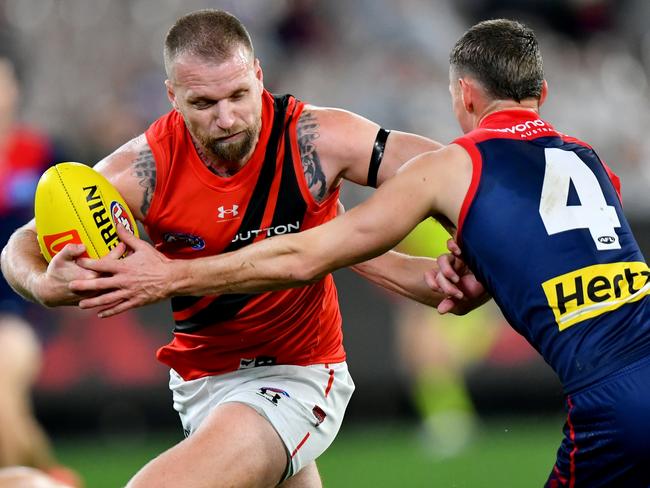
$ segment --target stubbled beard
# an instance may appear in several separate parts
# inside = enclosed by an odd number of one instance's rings
[[[220,161],[234,163],[242,161],[247,154],[252,150],[257,131],[257,126],[247,128],[244,132],[244,137],[241,141],[235,142],[223,142],[218,139],[210,137],[201,138],[200,142],[208,151]]]

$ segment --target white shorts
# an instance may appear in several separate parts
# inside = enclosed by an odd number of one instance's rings
[[[179,413],[186,436],[192,435],[214,407],[228,402],[244,403],[254,409],[271,423],[283,442],[290,460],[285,478],[294,474],[322,454],[333,441],[340,428],[345,411],[355,387],[347,368],[347,363],[323,364],[306,366],[284,365],[263,366],[224,374],[185,381],[172,369],[170,373],[170,388],[173,394],[174,409]]]

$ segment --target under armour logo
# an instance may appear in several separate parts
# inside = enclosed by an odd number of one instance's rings
[[[239,206],[235,204],[230,208],[229,209],[224,207],[225,206],[219,206],[217,210],[218,210],[218,219],[222,219],[226,218],[226,216],[230,217],[234,217],[238,215],[238,210]]]

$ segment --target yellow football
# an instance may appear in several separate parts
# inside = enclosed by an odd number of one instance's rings
[[[105,177],[91,168],[81,163],[64,162],[50,168],[40,177],[35,196],[35,220],[39,244],[42,254],[48,262],[68,243],[85,244],[87,257],[98,258],[104,256],[119,243],[115,223],[119,221],[128,230],[138,237],[138,230],[132,213],[119,193]]]

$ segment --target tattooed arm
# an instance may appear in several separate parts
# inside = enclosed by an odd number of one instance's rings
[[[140,135],[127,143],[98,163],[94,168],[105,176],[118,190],[133,213],[135,218],[141,221],[145,219],[151,204],[156,183],[156,167],[154,158],[145,136]]]
[[[319,131],[320,129],[316,115],[314,111],[304,111],[301,115],[297,123],[297,138],[303,170],[307,185],[312,195],[317,202],[321,201],[328,195],[328,186],[325,174],[323,170],[316,146],[316,141],[319,137]]]
[[[148,145],[138,152],[138,156],[132,166],[132,173],[138,180],[138,185],[144,189],[144,194],[141,199],[140,212],[143,219],[147,214],[152,200],[156,182],[156,167],[152,152]]]
[[[379,125],[350,112],[336,109],[307,106],[298,120],[296,133],[305,179],[312,195],[317,202],[324,200],[339,184],[341,179],[347,179],[363,185],[367,183],[368,169],[372,151]],[[391,251],[372,260],[353,266],[352,269],[373,283],[425,304],[436,305],[440,302],[441,296],[434,293],[424,280],[425,272],[438,268],[434,259],[410,256]],[[418,154],[440,148],[440,144],[420,136],[394,131],[389,136],[380,168],[378,180],[380,184],[395,173],[401,165]]]
[[[343,178],[362,185],[366,185],[370,160],[376,136],[380,126],[363,117],[344,110],[307,105],[300,116],[297,125],[297,137],[305,178],[312,194],[317,201],[321,201],[337,187]],[[392,131],[387,140],[377,179],[379,185],[395,174],[400,167],[414,157],[422,153],[440,149],[442,145],[425,137],[398,131]]]

